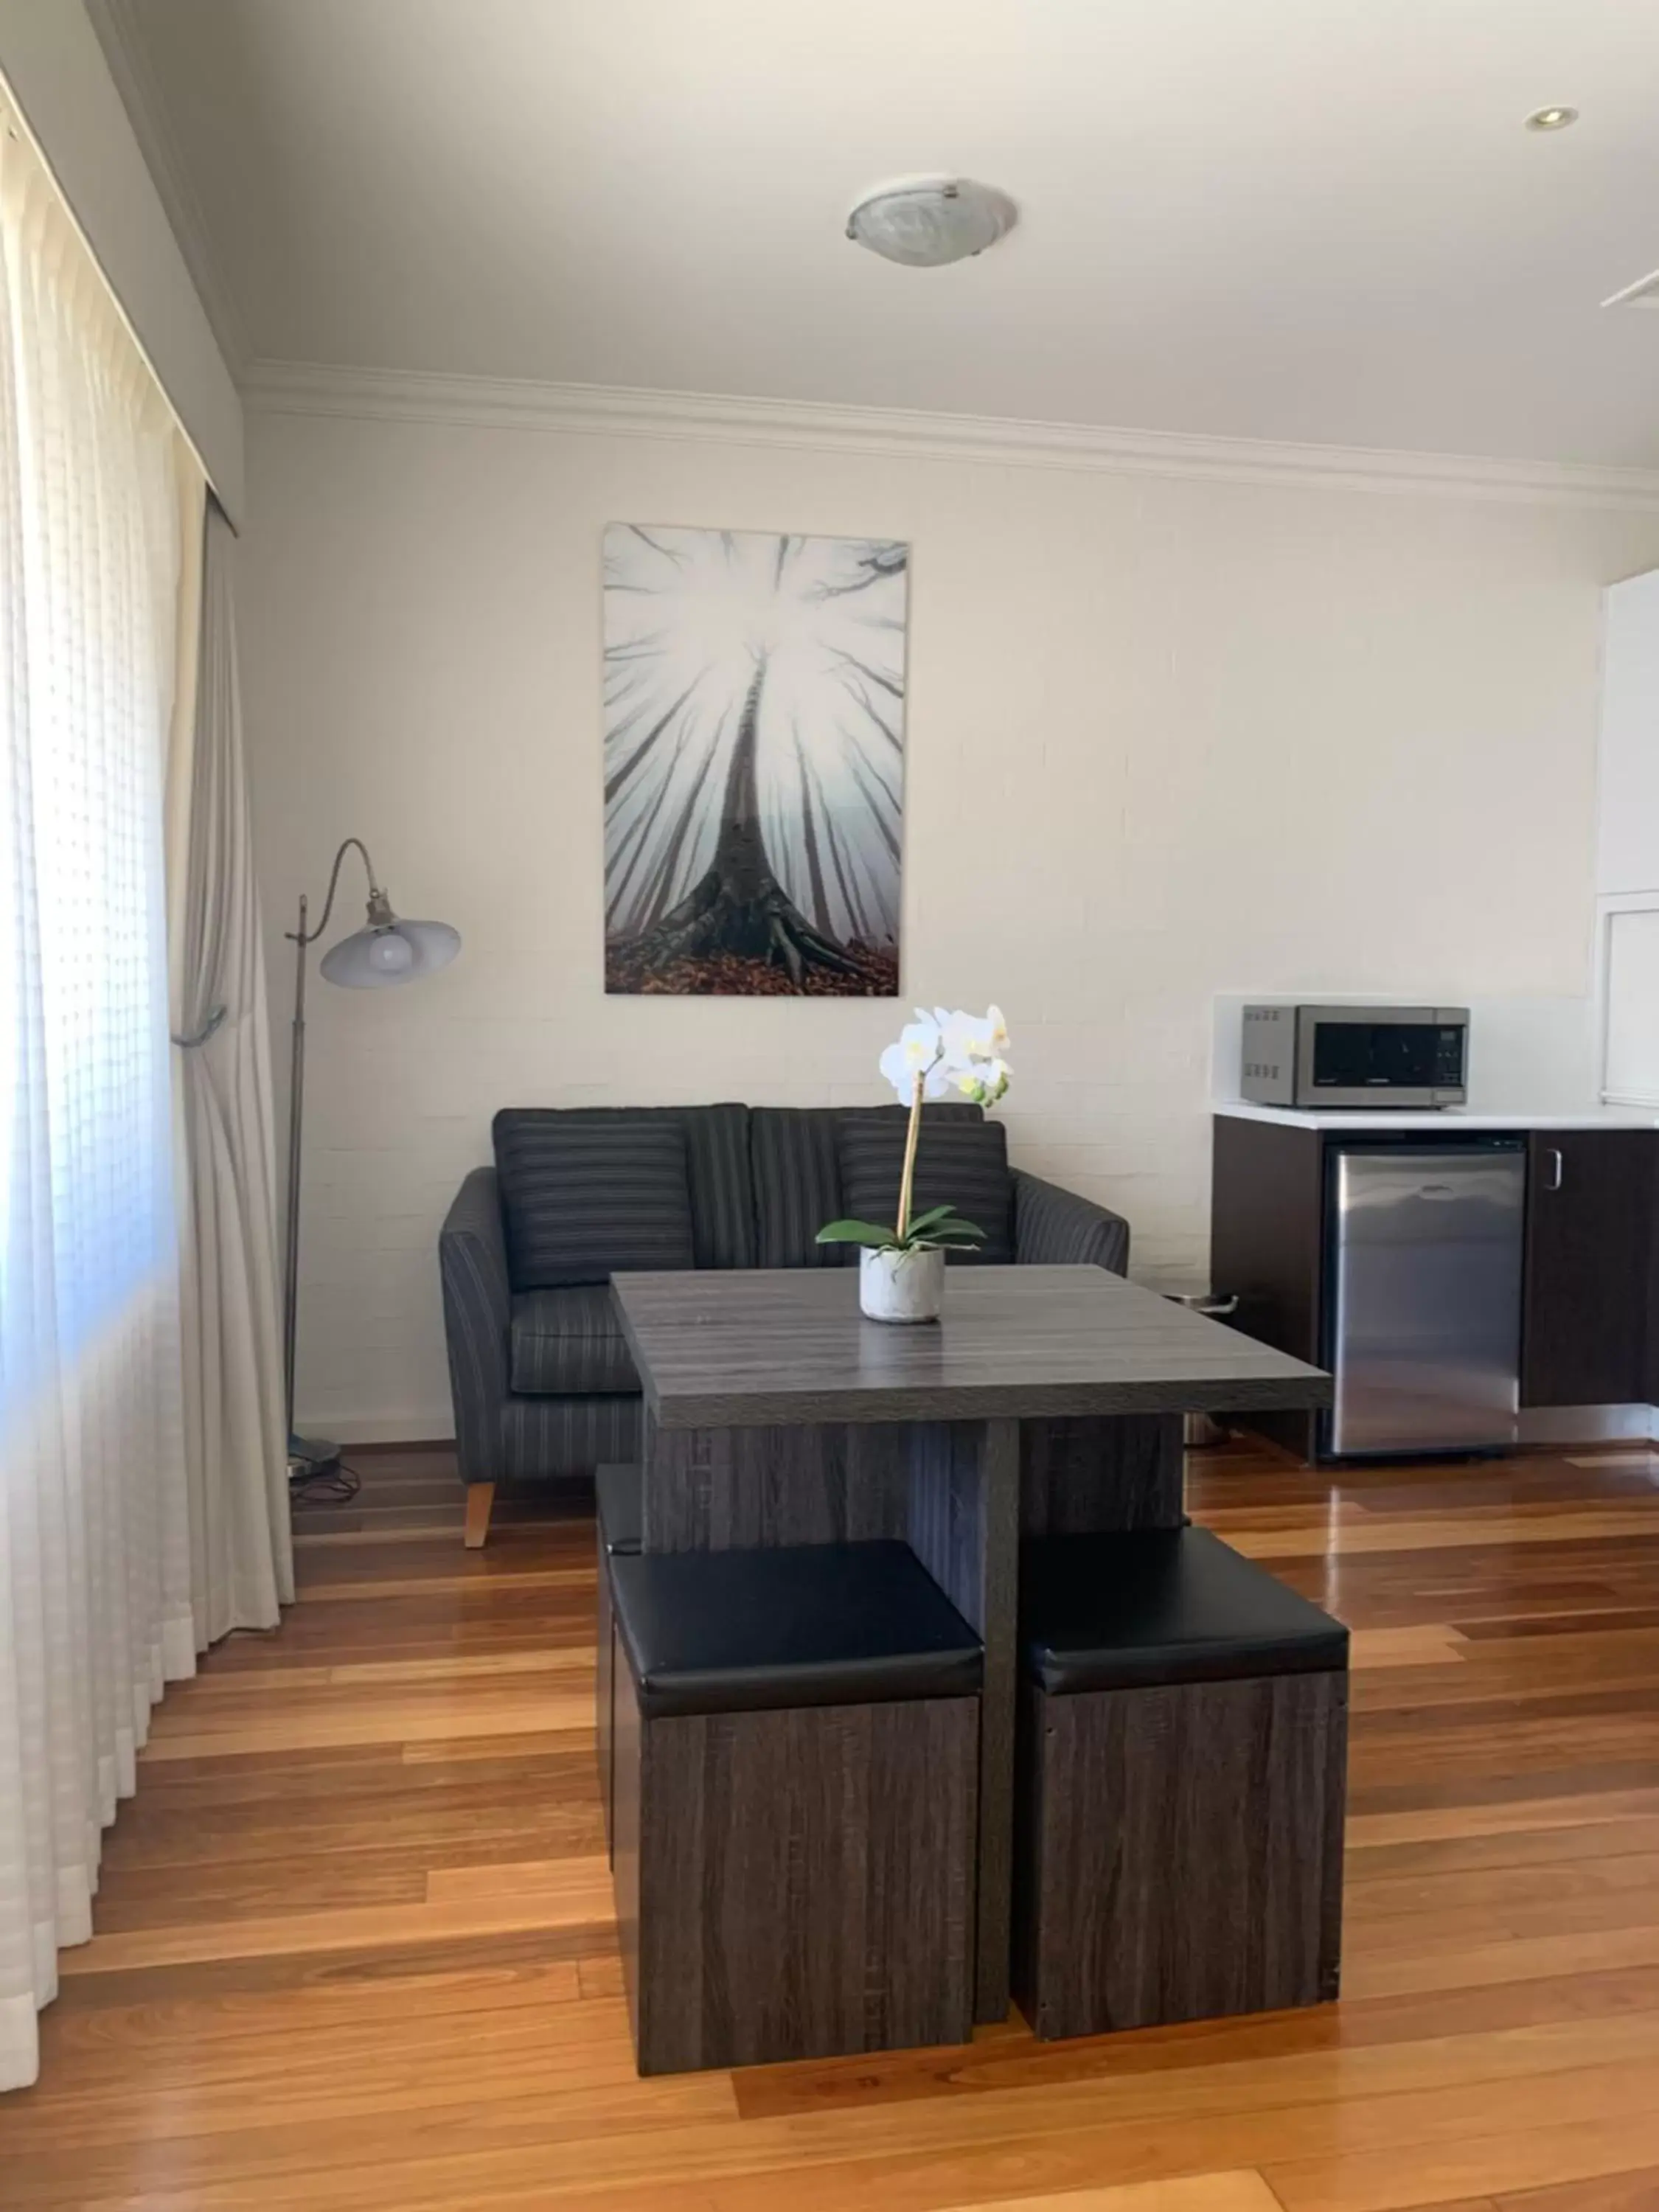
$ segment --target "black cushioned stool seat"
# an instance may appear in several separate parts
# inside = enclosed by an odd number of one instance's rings
[[[1014,1990],[1035,2033],[1060,2038],[1309,2004],[1336,1996],[1340,1960],[1348,1634],[1345,1627],[1205,1530],[1180,1530],[1036,1539],[1022,1553]]]
[[[976,1635],[903,1542],[886,1540],[767,1550],[654,1553],[612,1560],[613,1601],[642,1714],[707,1713],[975,1695],[982,1680],[982,1647]]]
[[[614,1555],[639,1553],[642,1534],[643,1469],[638,1463],[600,1465],[595,1471],[597,1552],[596,1576],[595,1740],[604,1824],[608,1851],[612,1839],[614,1765],[613,1747],[615,1641],[611,1590],[611,1561]]]
[[[609,1561],[615,1617],[614,1857],[617,1921],[641,2073],[742,2065],[966,2039],[971,2033],[979,1709],[984,1658],[980,1639],[902,1542],[874,1542],[793,1548],[613,1555]]]
[[[1188,1527],[1177,1530],[1050,1538],[1028,1542],[1022,1554],[1021,1638],[1026,1669],[1050,1696],[1115,1688],[1330,1670],[1347,1664],[1348,1632],[1342,1625],[1203,1528]]]

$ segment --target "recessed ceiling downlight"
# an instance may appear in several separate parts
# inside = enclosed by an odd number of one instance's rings
[[[1578,110],[1568,106],[1549,106],[1536,110],[1526,118],[1525,126],[1528,130],[1539,132],[1556,131],[1569,127],[1578,119]]]
[[[940,266],[976,255],[1006,234],[1017,220],[1016,204],[1005,192],[965,178],[926,177],[898,180],[867,195],[851,211],[846,227],[847,236],[890,261],[910,266]]]

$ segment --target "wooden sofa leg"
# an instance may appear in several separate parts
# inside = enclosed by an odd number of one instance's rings
[[[482,1548],[485,1544],[489,1531],[495,1486],[493,1482],[471,1483],[466,1487],[465,1520],[464,1542],[466,1548]]]

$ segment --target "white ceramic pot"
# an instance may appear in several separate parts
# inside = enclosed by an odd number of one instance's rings
[[[866,1317],[892,1323],[915,1323],[935,1321],[940,1313],[945,1289],[945,1254],[939,1249],[905,1250],[864,1248],[860,1254],[860,1303]]]

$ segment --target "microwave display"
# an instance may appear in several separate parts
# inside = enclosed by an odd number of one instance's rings
[[[1313,1030],[1313,1090],[1427,1090],[1462,1086],[1465,1030],[1462,1025],[1380,1024],[1367,1021],[1320,1019]]]

